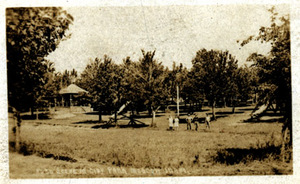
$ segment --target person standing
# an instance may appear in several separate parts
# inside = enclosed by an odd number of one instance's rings
[[[177,115],[174,120],[174,127],[175,131],[178,131],[179,125],[179,118]]]
[[[190,115],[189,113],[187,119],[186,117],[187,125],[187,130],[191,130],[191,124],[193,119]]]
[[[173,130],[173,118],[170,114],[168,119],[169,123],[169,130]]]
[[[206,124],[206,128],[210,129],[210,123],[211,119],[208,113],[206,113],[205,124]]]

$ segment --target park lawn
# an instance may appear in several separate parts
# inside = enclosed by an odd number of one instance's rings
[[[11,178],[52,178],[75,177],[120,177],[143,176],[188,176],[227,175],[250,175],[273,174],[292,174],[292,163],[282,163],[275,154],[271,153],[266,146],[271,144],[276,151],[281,141],[281,124],[276,122],[270,123],[244,123],[243,120],[249,117],[250,110],[241,108],[234,114],[225,113],[232,109],[218,109],[222,115],[227,114],[212,122],[210,130],[206,130],[204,124],[200,124],[200,131],[186,131],[186,124],[180,124],[179,131],[168,131],[167,114],[159,113],[156,119],[157,128],[146,127],[142,128],[122,128],[98,129],[92,128],[95,123],[79,125],[75,123],[84,119],[79,115],[68,120],[26,120],[21,129],[21,139],[23,143],[23,155],[10,151],[9,165]],[[221,161],[224,156],[240,158],[234,163]],[[148,124],[152,118],[138,119]],[[94,172],[78,173],[80,169],[86,169]],[[255,157],[251,151],[259,152],[260,157]],[[71,173],[61,172],[69,169],[76,169]],[[14,142],[13,137],[10,133],[10,141]],[[50,172],[58,169],[59,172]]]

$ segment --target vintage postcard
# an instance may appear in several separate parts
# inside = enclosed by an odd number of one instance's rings
[[[151,183],[211,182],[226,183],[299,183],[297,150],[299,144],[297,107],[298,103],[297,46],[299,41],[297,1],[228,1],[199,2],[191,1],[98,1],[94,1],[26,2],[6,2],[1,8],[2,13],[1,26],[3,33],[1,45],[4,56],[1,62],[1,132],[3,136],[1,142],[1,179],[6,183],[56,182]]]

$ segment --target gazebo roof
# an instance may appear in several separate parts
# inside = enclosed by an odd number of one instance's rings
[[[69,85],[69,86],[65,88],[60,90],[59,93],[60,94],[76,94],[80,93],[84,92],[82,93],[87,93],[89,92],[81,88],[74,84],[73,84]]]

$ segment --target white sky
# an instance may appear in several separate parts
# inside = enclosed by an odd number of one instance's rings
[[[135,62],[142,56],[141,49],[148,51],[156,50],[156,58],[166,66],[171,67],[173,61],[182,63],[189,68],[192,66],[191,61],[198,50],[202,48],[211,49],[227,50],[239,60],[239,64],[244,64],[247,57],[253,52],[258,52],[264,54],[269,51],[269,46],[253,43],[242,47],[235,41],[246,39],[249,35],[257,34],[260,26],[270,26],[270,14],[267,10],[271,6],[261,5],[208,5],[186,6],[152,6],[120,7],[74,7],[64,8],[74,17],[74,21],[70,28],[69,33],[72,33],[71,38],[60,43],[59,47],[52,53],[48,57],[55,65],[57,71],[70,70],[74,68],[81,73],[92,58],[93,61],[96,57],[102,58],[105,53],[117,63],[123,62],[121,60],[129,55]],[[281,14],[285,14],[289,13],[289,6],[285,5],[276,5],[276,10]]]

